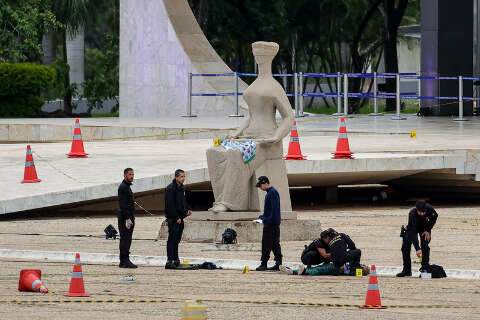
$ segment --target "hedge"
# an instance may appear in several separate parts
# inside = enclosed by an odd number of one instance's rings
[[[0,117],[23,117],[34,116],[38,114],[44,102],[42,95],[47,90],[52,87],[56,74],[54,69],[50,67],[41,65],[26,63],[10,64],[12,63],[0,63]]]

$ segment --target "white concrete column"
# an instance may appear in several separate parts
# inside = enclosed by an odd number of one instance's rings
[[[70,83],[73,84],[73,83],[77,84],[79,93],[83,93],[83,89],[82,85],[85,80],[85,73],[84,69],[85,61],[85,54],[84,33],[84,29],[79,29],[79,31],[76,35],[72,37],[67,34],[67,41],[66,45],[67,49],[67,60],[70,67]]]
[[[56,44],[54,40],[54,36],[53,33],[45,33],[42,38],[42,48],[43,52],[42,63],[48,65],[52,64],[55,61],[56,57]]]

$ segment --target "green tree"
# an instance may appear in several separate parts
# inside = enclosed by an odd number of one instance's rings
[[[66,50],[67,36],[74,36],[78,33],[80,29],[85,27],[88,15],[88,8],[89,0],[53,0],[52,10],[56,18],[61,24],[62,28],[60,29],[63,46],[62,54],[63,62],[67,65],[67,52]],[[71,115],[73,109],[72,102],[72,98],[76,92],[77,89],[75,85],[71,85],[68,69],[67,67],[63,78],[64,80],[64,111],[67,115]]]
[[[408,6],[409,0],[383,0],[383,11],[385,27],[384,30],[384,50],[385,72],[398,73],[398,59],[397,48],[398,30]],[[396,88],[396,83],[395,79],[386,79],[386,92],[395,92]],[[387,99],[386,108],[387,111],[395,110],[395,100],[391,99]]]
[[[95,48],[87,50],[87,79],[84,86],[84,96],[87,98],[90,112],[94,108],[101,108],[105,99],[112,99],[116,100],[116,106],[114,109],[118,110],[119,73],[119,42],[118,35],[112,35],[107,37],[107,44],[100,50]]]
[[[42,54],[41,40],[43,35],[46,31],[54,29],[58,27],[58,23],[54,15],[51,10],[51,0],[0,0],[0,62],[40,62]]]

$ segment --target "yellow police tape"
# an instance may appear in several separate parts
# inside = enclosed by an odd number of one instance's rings
[[[25,300],[16,299],[10,300],[0,300],[0,304],[36,305],[37,304],[98,304],[103,303],[107,304],[130,303],[140,303],[144,304],[153,303],[174,303],[183,302],[186,300],[160,298],[144,299],[121,299],[59,299]],[[352,304],[326,303],[314,303],[294,301],[258,301],[234,300],[212,299],[203,299],[198,302],[223,303],[261,304],[264,305],[288,305],[312,307],[346,308],[357,308],[362,305]],[[425,309],[441,308],[462,309],[476,308],[472,306],[438,305],[389,305],[383,307],[387,308],[408,309],[412,308]]]

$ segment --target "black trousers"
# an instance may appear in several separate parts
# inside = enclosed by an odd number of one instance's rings
[[[167,252],[167,261],[179,261],[178,248],[179,244],[181,240],[184,228],[184,224],[183,220],[179,225],[174,219],[168,219],[168,229]]]
[[[346,261],[349,262],[350,266],[351,274],[355,274],[355,269],[360,266],[361,254],[361,250],[359,249],[355,249],[347,251],[346,256]]]
[[[133,231],[134,231],[135,222],[133,220],[133,226],[129,229],[127,229],[125,223],[126,223],[126,219],[120,218],[118,218],[118,225],[120,236],[119,248],[120,254],[120,263],[124,262],[129,261],[130,247],[131,247]]]
[[[350,266],[350,275],[355,275],[356,269],[360,266],[361,256],[361,250],[359,249],[354,249],[345,252],[344,255],[339,258],[334,257],[334,261],[335,265],[338,269],[346,263],[348,262]]]
[[[318,265],[324,262],[330,261],[324,258],[323,258],[317,250],[309,250],[305,251],[305,249],[302,253],[301,260],[304,265],[310,266],[314,265]]]
[[[273,251],[274,257],[276,264],[282,265],[282,256],[280,242],[280,225],[269,225],[263,224],[262,246],[262,250],[261,263],[267,263],[270,257],[270,252]]]
[[[401,248],[403,260],[403,271],[407,272],[411,272],[411,258],[410,253],[413,242],[413,238],[412,240],[413,235],[409,235],[407,232],[403,238],[403,243]],[[429,241],[427,241],[420,235],[420,245],[422,252],[422,268],[429,265],[429,260],[430,252]],[[417,233],[413,236],[417,237],[418,235]]]

